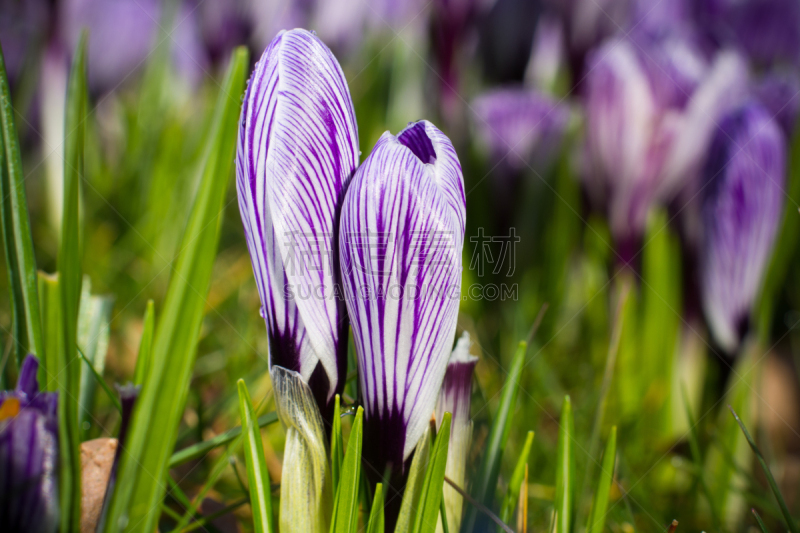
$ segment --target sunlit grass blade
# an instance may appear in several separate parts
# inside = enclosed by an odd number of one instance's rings
[[[574,426],[570,396],[566,396],[563,404],[560,422],[556,464],[556,487],[555,500],[556,522],[555,533],[571,533],[574,490],[573,440]]]
[[[416,446],[404,491],[399,514],[394,533],[406,533],[411,531],[418,511],[427,468],[431,454],[431,448],[430,427],[428,427]]]
[[[62,444],[61,464],[62,474],[71,481],[67,484],[62,481],[61,488],[68,493],[61,498],[61,526],[63,531],[76,531],[80,529],[81,507],[81,468],[80,447],[81,433],[80,392],[81,360],[77,352],[77,333],[82,281],[80,218],[79,212],[81,180],[83,176],[85,133],[87,109],[86,50],[87,35],[84,31],[75,50],[67,87],[64,147],[62,232],[57,262],[63,325],[62,332],[64,343],[64,365],[59,378],[59,422],[60,438],[65,441],[66,447]]]
[[[587,533],[602,533],[605,523],[610,491],[612,485],[615,465],[616,452],[617,429],[614,425],[611,429],[604,453],[600,474],[596,488],[587,528]]]
[[[192,460],[201,458],[214,448],[228,444],[238,437],[241,433],[242,428],[239,426],[206,440],[195,444],[182,449],[171,456],[169,463],[169,468],[173,468]],[[262,428],[278,421],[277,413],[271,412],[258,418],[258,426]]]
[[[7,271],[9,278],[9,294],[11,302],[11,321],[12,351],[15,355],[18,368],[27,352],[33,353],[42,359],[45,355],[39,304],[37,293],[37,270],[33,247],[18,137],[14,119],[14,111],[7,76],[4,56],[0,48],[0,214]]]
[[[331,434],[331,464],[333,487],[334,494],[338,492],[338,487],[343,458],[343,446],[341,420],[341,400],[338,394],[335,397],[334,411]]]
[[[755,509],[751,509],[752,512],[762,532],[763,533],[769,533],[766,527],[757,511]]]
[[[143,320],[143,328],[134,372],[133,383],[136,385],[142,385],[148,370],[151,358],[153,337],[155,326],[155,318],[154,303],[152,299],[147,302],[145,314]]]
[[[103,375],[109,343],[111,315],[115,297],[107,295],[91,295],[91,285],[87,275],[83,282],[78,321],[77,344],[79,353],[87,364],[81,365],[80,378],[79,415],[81,426],[81,440],[85,440],[87,431],[85,427],[91,422],[91,412],[93,408],[97,384],[107,387],[104,380],[95,378]]]
[[[243,379],[237,381],[239,395],[241,422],[244,432],[244,446],[250,493],[250,501],[253,517],[253,524],[255,532],[273,532],[273,520],[270,479],[265,460],[260,430],[257,423],[251,399]]]
[[[384,508],[383,485],[382,483],[378,483],[375,488],[375,494],[367,526],[367,530],[366,533],[384,533]]]
[[[731,406],[729,404],[729,408],[734,418],[741,429],[749,445],[756,457],[765,474],[770,488],[779,505],[787,526],[792,533],[799,533],[798,527],[792,516],[790,511],[760,450],[752,438],[744,424]]]
[[[64,340],[62,332],[63,326],[60,290],[59,286],[58,275],[38,272],[38,289],[45,344],[44,357],[40,359],[41,363],[38,374],[39,383],[44,391],[58,391],[58,378],[64,357],[63,344]]]
[[[331,529],[331,533],[350,533],[356,530],[358,519],[358,493],[360,485],[361,454],[363,437],[363,408],[359,407],[355,417],[348,441],[347,449],[342,466],[340,483],[336,494]]]
[[[534,436],[534,431],[529,431],[516,464],[509,482],[507,492],[502,504],[501,509],[500,517],[502,521],[508,523],[511,518],[519,497],[520,488],[522,484],[531,447],[532,447]]]
[[[443,494],[444,481],[450,435],[451,413],[445,413],[432,448],[421,491],[418,508],[414,522],[413,533],[427,533],[435,530],[439,515],[443,509],[441,505]]]
[[[524,473],[521,488],[519,494],[517,512],[517,521],[518,533],[527,533],[528,510],[529,494],[529,471],[528,464],[525,462]]]
[[[120,464],[118,480],[105,530],[152,531],[156,526],[165,486],[164,482],[187,395],[213,265],[219,240],[223,205],[231,174],[235,150],[237,122],[249,56],[244,48],[239,48],[233,54],[227,74],[221,86],[205,148],[200,180],[191,214],[185,231],[154,338],[151,360],[133,416],[127,445]]]
[[[476,500],[490,507],[492,506],[500,468],[501,460],[512,425],[509,420],[516,403],[525,356],[527,349],[527,342],[520,342],[512,360],[511,366],[503,387],[498,410],[494,417],[487,441],[483,457],[478,474],[473,482],[472,494]],[[465,521],[465,531],[469,533],[473,532],[478,518],[478,510],[473,506],[468,506]]]

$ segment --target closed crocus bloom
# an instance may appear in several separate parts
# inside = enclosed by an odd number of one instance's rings
[[[768,73],[755,85],[754,94],[757,99],[779,123],[788,139],[792,136],[800,107],[800,99],[798,95],[800,91],[800,77],[794,69],[787,69]]]
[[[768,262],[782,213],[786,150],[784,137],[779,127],[766,110],[758,104],[748,103],[732,112],[723,119],[713,142],[706,167],[703,206],[704,239],[702,253],[702,291],[704,310],[712,333],[719,345],[731,353],[737,348],[747,327],[748,316]]]
[[[368,474],[380,476],[387,464],[402,474],[406,462],[431,419],[445,372],[456,326],[460,298],[461,262],[465,223],[465,196],[461,166],[450,140],[430,122],[422,121],[411,124],[396,136],[384,132],[371,154],[357,171],[344,201],[340,238],[342,254],[342,274],[358,359],[362,399],[365,408],[364,451]],[[386,520],[393,523],[390,510]]]
[[[464,331],[450,357],[436,407],[437,422],[440,426],[445,412],[450,412],[452,416],[448,455],[445,475],[457,485],[462,488],[466,487],[466,462],[471,442],[473,425],[470,416],[471,388],[474,369],[478,361],[477,357],[470,355],[471,342],[468,333]],[[458,531],[461,523],[463,498],[453,487],[447,485],[443,488],[448,527],[450,531]],[[437,528],[437,532],[444,530],[440,519]]]
[[[542,172],[551,163],[556,155],[569,119],[569,110],[541,92],[520,88],[515,89],[500,89],[485,94],[477,98],[472,106],[475,112],[475,124],[480,142],[487,147],[494,165],[514,171],[520,171],[532,167],[535,172]]]
[[[58,441],[57,394],[39,392],[37,380],[38,360],[29,354],[23,362],[16,390],[0,392],[0,521],[3,531],[11,533],[40,533],[56,531],[59,517],[57,490]]]
[[[747,71],[743,60],[732,52],[722,52],[708,65],[690,43],[667,37],[651,43],[652,53],[647,53],[629,40],[610,41],[592,55],[587,66],[586,119],[587,142],[590,158],[590,190],[597,195],[606,197],[612,231],[619,244],[637,240],[641,236],[650,206],[655,202],[668,202],[689,180],[698,175],[713,133],[722,114],[740,101],[747,86]]]
[[[298,373],[311,388],[324,417],[331,413],[333,396],[344,386],[348,323],[345,303],[336,296],[339,280],[337,231],[342,198],[358,162],[358,142],[355,116],[346,81],[337,61],[326,46],[310,31],[297,29],[279,33],[266,50],[256,66],[248,87],[242,109],[236,162],[239,205],[269,338],[270,363]]]

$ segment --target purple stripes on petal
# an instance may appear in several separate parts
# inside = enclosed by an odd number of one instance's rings
[[[445,371],[455,329],[460,297],[461,265],[465,218],[465,196],[460,164],[450,140],[430,122],[424,121],[411,125],[397,136],[385,133],[354,177],[344,203],[340,236],[342,275],[359,363],[361,387],[365,408],[365,453],[367,462],[380,473],[388,462],[399,468],[411,453],[431,417]]]
[[[298,29],[280,33],[271,43],[257,64],[246,93],[241,116],[237,157],[237,188],[241,214],[270,341],[270,363],[299,372],[307,382],[320,364],[326,377],[313,380],[326,388],[314,392],[327,403],[344,384],[340,379],[346,365],[347,317],[345,303],[336,297],[339,280],[337,235],[342,198],[358,162],[358,142],[355,116],[346,81],[337,61],[325,45],[310,32]]]
[[[736,349],[747,327],[748,316],[768,262],[782,213],[786,150],[784,137],[777,123],[760,104],[749,103],[726,115],[713,141],[705,172],[706,183],[703,202],[704,240],[702,260],[702,293],[705,312],[711,330],[717,342],[729,352]]]
[[[470,355],[471,342],[468,333],[464,332],[453,351],[448,364],[436,407],[437,420],[440,424],[445,412],[450,412],[452,416],[451,427],[455,430],[451,431],[451,442],[461,429],[470,424],[470,406],[472,379],[474,369],[478,361],[477,357]]]

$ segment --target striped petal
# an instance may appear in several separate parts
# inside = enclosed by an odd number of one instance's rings
[[[746,329],[749,312],[762,280],[777,232],[782,212],[786,148],[782,130],[760,104],[749,103],[727,115],[723,120],[712,144],[706,169],[703,206],[704,244],[702,255],[702,293],[705,312],[711,330],[717,342],[730,353],[736,349]]]
[[[337,228],[343,195],[358,163],[358,140],[354,111],[344,74],[330,51],[313,33],[298,29],[279,33],[258,62],[249,84],[242,109],[237,156],[237,187],[241,214],[270,340],[270,363],[298,372],[310,385],[323,412],[343,383],[339,376],[344,372],[348,322],[344,302],[336,297],[339,280]]]
[[[385,132],[370,156],[356,173],[344,202],[340,237],[343,282],[359,361],[361,388],[366,411],[364,430],[366,460],[380,473],[388,462],[400,471],[430,420],[445,371],[456,325],[460,297],[461,263],[465,218],[465,195],[460,163],[448,138],[431,123],[423,121],[411,124],[397,136]]]

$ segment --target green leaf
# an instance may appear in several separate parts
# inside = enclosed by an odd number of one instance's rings
[[[337,494],[343,458],[343,442],[342,437],[340,396],[337,394],[335,397],[334,411],[331,436],[331,460],[333,487],[334,494]]]
[[[404,491],[400,510],[395,528],[394,533],[406,533],[410,531],[415,519],[418,509],[426,472],[431,452],[430,425],[425,431],[416,446]]]
[[[42,316],[42,321],[45,343],[44,357],[42,358],[38,374],[38,380],[43,390],[50,392],[58,391],[58,378],[61,374],[60,370],[65,360],[63,345],[64,340],[62,332],[63,326],[61,302],[58,275],[38,272],[38,291]]]
[[[479,502],[483,503],[488,507],[492,507],[497,484],[502,456],[508,439],[512,424],[508,423],[516,403],[523,366],[527,349],[527,342],[521,341],[513,357],[509,373],[506,377],[502,392],[498,410],[494,417],[487,441],[485,450],[478,474],[473,483],[473,497]],[[472,533],[476,525],[478,508],[473,505],[467,508],[464,531]]]
[[[9,283],[12,322],[11,333],[13,341],[12,349],[19,368],[25,355],[32,353],[43,359],[45,355],[37,287],[37,271],[25,191],[20,151],[4,57],[0,48],[0,197],[0,218]]]
[[[75,50],[67,89],[64,146],[64,167],[63,171],[64,187],[61,240],[57,262],[62,313],[65,363],[59,389],[59,410],[64,410],[63,423],[59,426],[60,438],[65,441],[67,447],[62,447],[62,471],[69,470],[70,485],[62,484],[62,489],[68,491],[66,498],[62,495],[61,520],[62,531],[76,531],[80,529],[81,502],[81,466],[80,451],[81,429],[80,392],[81,360],[77,352],[77,335],[82,280],[79,198],[84,162],[85,127],[87,110],[86,53],[87,33],[83,32]]]
[[[99,383],[112,403],[120,414],[122,413],[122,407],[119,398],[110,389],[101,376],[94,367],[89,359],[83,352],[79,346],[78,348],[78,353],[84,363],[84,367],[90,375],[90,379],[93,379],[98,385]]]
[[[89,420],[93,406],[97,383],[107,389],[105,382],[101,377],[104,371],[109,342],[111,315],[113,309],[114,297],[109,295],[91,295],[91,284],[89,279],[86,275],[83,281],[78,321],[77,344],[79,353],[86,364],[81,366],[80,377],[80,385],[79,408],[81,428],[81,440],[85,440],[87,431],[83,429]],[[117,395],[112,395],[115,401]]]
[[[384,533],[384,508],[383,485],[382,483],[378,483],[375,488],[375,494],[371,510],[367,527],[367,533]]]
[[[363,436],[363,408],[359,407],[355,417],[348,442],[347,449],[342,466],[339,488],[336,493],[333,516],[331,527],[331,533],[350,533],[355,531],[358,523],[358,493],[361,462],[361,455]]]
[[[105,530],[151,531],[155,529],[166,484],[165,479],[187,395],[213,265],[219,240],[223,205],[234,159],[237,121],[248,61],[247,49],[239,48],[233,54],[227,74],[221,86],[204,152],[205,156],[201,169],[202,175],[163,306],[163,311],[155,333],[151,359],[133,415],[127,445],[123,453]]]
[[[703,469],[703,458],[700,450],[699,437],[697,433],[697,425],[692,414],[690,401],[685,385],[681,390],[689,429],[688,433],[689,437],[690,450],[695,467],[697,471],[698,482],[701,489],[706,498],[715,530],[722,530],[721,522],[713,497],[706,481]]]
[[[435,440],[426,472],[419,500],[418,510],[416,514],[412,531],[416,533],[427,533],[435,531],[441,509],[445,473],[450,435],[451,413],[445,413]]]
[[[155,326],[155,320],[154,303],[151,298],[147,303],[145,314],[143,320],[143,329],[136,362],[133,381],[134,385],[140,386],[143,384],[149,368],[151,359],[153,338]]]
[[[506,523],[510,522],[513,513],[518,501],[520,489],[525,473],[525,466],[527,463],[534,437],[534,431],[529,431],[509,482],[508,489],[501,508],[500,519]]]
[[[173,468],[187,462],[201,457],[205,455],[214,448],[228,444],[238,437],[241,433],[242,427],[238,426],[212,438],[187,447],[173,454],[170,459],[169,464],[169,468]],[[277,413],[271,412],[258,418],[258,426],[262,428],[278,421]]]
[[[788,528],[792,533],[796,533],[800,532],[797,525],[792,516],[790,511],[760,450],[752,438],[744,424],[731,406],[729,404],[729,408],[734,418],[741,429],[748,443],[764,472],[771,490],[778,503]]]
[[[612,484],[615,465],[616,451],[617,430],[616,426],[612,426],[606,446],[604,454],[600,473],[587,528],[587,533],[602,533],[605,523],[610,491]]]
[[[755,517],[760,528],[762,532],[763,533],[769,533],[766,527],[757,511],[755,509],[751,509],[752,512]]]
[[[572,524],[572,517],[574,493],[573,441],[574,427],[570,396],[565,396],[562,411],[559,430],[559,436],[557,449],[555,507],[556,513],[556,533],[570,533]]]
[[[273,532],[273,520],[271,496],[271,485],[264,455],[262,440],[251,399],[243,379],[237,381],[238,388],[242,428],[244,428],[244,446],[250,493],[250,502],[252,510],[254,530],[258,532]]]

